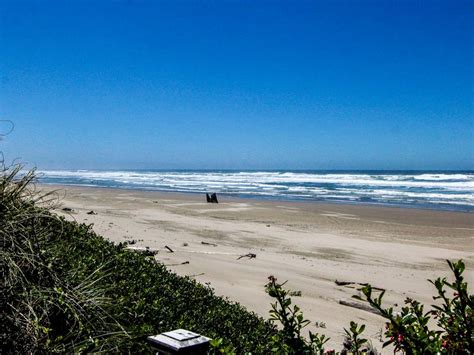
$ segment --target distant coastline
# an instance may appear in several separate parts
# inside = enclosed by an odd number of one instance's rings
[[[474,171],[319,171],[311,170],[303,171],[195,170],[42,170],[38,172],[39,182],[45,184],[109,188],[198,194],[208,192],[215,192],[224,196],[262,200],[272,200],[339,203],[355,205],[374,205],[468,212],[474,212]]]

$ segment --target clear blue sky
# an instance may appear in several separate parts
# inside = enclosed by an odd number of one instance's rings
[[[41,168],[184,168],[315,169],[474,169],[474,48],[474,1],[422,1],[341,1],[178,1],[45,1],[0,0],[0,118],[15,121],[15,131],[0,142],[0,148],[9,160],[18,157]]]

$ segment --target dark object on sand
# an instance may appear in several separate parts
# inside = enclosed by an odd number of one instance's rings
[[[368,283],[364,283],[347,281],[341,281],[335,280],[336,285],[341,286],[348,286],[357,285],[361,287],[370,285]],[[377,287],[372,286],[372,289],[378,291],[385,291],[385,289]],[[357,286],[356,287],[357,289]]]
[[[186,265],[191,263],[188,261],[183,261],[185,262],[170,264],[164,264],[164,266],[173,266]]]
[[[68,207],[64,207],[63,209],[62,207],[62,211],[68,212],[72,212],[73,210],[73,209]]]
[[[97,213],[92,210],[86,213],[89,215],[97,215]]]
[[[166,245],[165,246],[165,247],[169,252],[174,253],[174,250],[172,249]]]
[[[339,304],[351,307],[369,312],[380,315],[381,313],[376,309],[369,305],[359,303],[348,300],[341,299],[340,301],[339,299]]]
[[[250,259],[256,258],[256,254],[252,253],[247,253],[249,254],[242,255],[237,258],[237,260],[241,260],[239,259],[246,257]]]
[[[206,198],[208,203],[218,203],[217,196],[217,194],[216,193],[212,193],[210,196],[207,192],[206,194]]]
[[[206,245],[208,245],[212,246],[217,247],[217,244],[207,242],[203,241],[201,241],[201,244]]]

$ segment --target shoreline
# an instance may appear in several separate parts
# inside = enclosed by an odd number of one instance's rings
[[[425,205],[416,205],[389,203],[367,202],[334,201],[284,198],[272,197],[264,197],[257,195],[253,195],[245,197],[240,195],[220,192],[218,196],[219,201],[221,199],[230,201],[239,200],[243,202],[254,202],[285,203],[306,204],[327,205],[331,206],[338,205],[347,206],[404,209],[413,210],[432,211],[447,212],[471,214],[474,215],[474,210],[461,209],[432,207]],[[199,196],[201,201],[205,193],[190,191],[185,192],[181,191],[172,191],[134,188],[124,187],[105,187],[93,185],[45,183],[37,182],[36,186],[64,188],[87,188],[103,190],[120,191],[151,193],[178,196],[182,195],[184,197]]]
[[[405,297],[411,297],[431,306],[434,289],[426,280],[450,275],[445,259],[464,259],[467,267],[466,278],[472,288],[474,261],[474,217],[473,213],[375,206],[242,199],[219,196],[220,204],[208,204],[202,194],[195,194],[74,186],[37,184],[37,189],[44,191],[58,190],[62,205],[55,210],[66,218],[94,225],[92,230],[114,242],[136,241],[134,247],[157,250],[156,259],[178,274],[191,277],[204,284],[210,283],[216,293],[238,302],[267,319],[271,300],[263,290],[268,276],[273,275],[281,281],[289,280],[286,287],[302,293],[302,297],[293,297],[293,302],[301,307],[306,318],[312,321],[309,330],[326,334],[332,338],[330,345],[335,346],[342,343],[343,327],[347,328],[350,320],[367,324],[366,337],[372,340],[378,350],[383,349],[377,337],[384,319],[371,313],[339,304],[340,300],[347,300],[359,292],[356,288],[336,285],[335,281],[368,282],[375,286],[386,289],[385,304],[400,308]],[[248,253],[256,253],[256,259],[238,258]],[[315,328],[315,321],[326,323],[326,329]],[[71,213],[62,212],[63,207],[73,208]],[[92,209],[97,215],[87,215]],[[172,254],[165,246],[172,248]]]

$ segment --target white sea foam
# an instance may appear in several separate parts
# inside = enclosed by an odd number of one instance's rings
[[[416,180],[427,180],[431,181],[435,180],[442,181],[451,181],[455,180],[466,181],[472,180],[469,175],[463,174],[423,174],[419,175],[416,175],[412,177]]]
[[[208,172],[154,171],[127,171],[56,170],[39,172],[43,182],[85,185],[123,187],[158,190],[163,191],[204,192],[211,191],[249,196],[266,196],[280,198],[290,198],[362,201],[390,203],[444,204],[474,206],[474,173],[452,173],[387,174],[340,173],[276,172],[222,172],[212,171]]]

